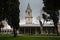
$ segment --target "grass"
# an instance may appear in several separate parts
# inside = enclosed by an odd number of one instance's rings
[[[8,35],[7,33],[6,35],[3,34],[3,35],[0,34],[0,40],[60,40],[60,37],[57,37],[57,36],[60,36],[60,35],[56,35],[56,34],[50,34],[48,35],[48,34],[40,34],[40,35],[28,35],[26,34],[26,35],[19,35],[18,36],[14,38],[13,35]],[[53,36],[53,37],[50,37],[50,36]],[[44,37],[42,37],[43,35]],[[56,37],[55,37],[56,36]]]

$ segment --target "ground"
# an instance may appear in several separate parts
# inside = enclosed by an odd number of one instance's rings
[[[60,35],[52,34],[53,35],[49,34],[50,35],[45,34],[35,35],[18,35],[18,36],[14,38],[13,35],[7,35],[9,34],[6,35],[0,34],[0,40],[60,40]]]

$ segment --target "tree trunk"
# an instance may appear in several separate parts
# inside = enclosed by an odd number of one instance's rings
[[[15,38],[17,36],[17,32],[16,28],[13,28],[13,33]]]
[[[53,12],[52,10],[51,16],[54,23],[55,28],[54,29],[56,34],[58,34],[58,28],[57,24],[59,19],[58,15],[59,17],[59,13],[58,10],[54,10]]]
[[[55,32],[58,34],[56,35],[60,34],[58,32],[58,27],[56,23],[55,28]]]
[[[43,24],[45,23],[41,24],[43,23],[39,20],[41,27],[40,26],[41,34],[43,34]],[[45,22],[45,21],[44,20],[44,22]]]

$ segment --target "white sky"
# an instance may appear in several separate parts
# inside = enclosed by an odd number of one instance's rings
[[[28,3],[30,3],[30,6],[32,10],[33,22],[34,23],[38,23],[37,16],[41,15],[41,11],[43,6],[43,1],[41,0],[19,0],[20,2],[20,23],[23,24],[25,23],[25,11],[27,7]]]

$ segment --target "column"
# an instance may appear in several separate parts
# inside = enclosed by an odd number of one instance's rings
[[[35,34],[38,34],[37,29],[36,27],[35,30]]]
[[[31,33],[31,27],[30,29],[30,35]]]
[[[25,27],[24,29],[24,35],[25,33]]]

